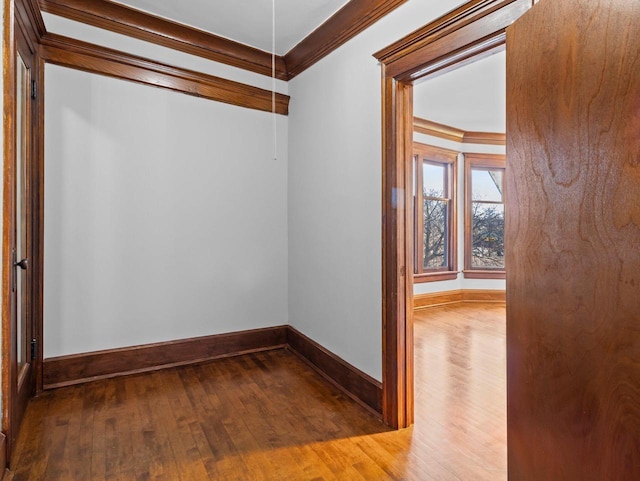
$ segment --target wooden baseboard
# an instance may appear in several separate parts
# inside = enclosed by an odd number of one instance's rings
[[[287,330],[287,347],[321,375],[354,400],[381,418],[382,414],[382,384],[368,375],[353,366],[294,328],[289,326]]]
[[[108,350],[77,354],[45,359],[43,364],[44,378],[44,389],[48,389],[87,382],[94,380],[151,371],[182,365],[192,364],[220,358],[285,347],[287,340],[287,326],[273,327],[165,342]]]
[[[382,415],[382,384],[290,326],[278,326],[267,328],[194,338],[63,356],[45,359],[43,367],[44,377],[44,389],[49,389],[120,376],[154,371],[171,367],[199,363],[221,358],[286,347],[347,395],[379,417]]]
[[[0,481],[4,479],[7,469],[8,462],[7,457],[6,435],[0,431]]]
[[[502,303],[506,302],[505,290],[460,289],[462,290],[456,290],[432,293],[424,294],[414,294],[414,309],[419,309],[448,304],[464,302],[491,302]]]

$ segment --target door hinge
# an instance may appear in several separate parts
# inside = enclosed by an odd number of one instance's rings
[[[35,80],[32,80],[31,83],[31,97],[32,99],[36,99],[37,97],[37,84]]]
[[[32,338],[31,341],[30,346],[31,344],[31,359],[32,361],[36,359],[36,346],[37,340],[34,338]]]

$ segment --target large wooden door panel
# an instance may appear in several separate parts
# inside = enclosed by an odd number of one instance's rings
[[[631,481],[640,477],[640,2],[633,0],[542,0],[507,30],[507,160],[506,189],[509,202],[506,223],[508,402],[509,481]]]

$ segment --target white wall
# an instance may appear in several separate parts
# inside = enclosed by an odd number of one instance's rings
[[[290,324],[369,375],[381,379],[381,114],[381,72],[373,53],[462,3],[457,0],[438,1],[411,0],[288,83],[292,99],[289,120],[289,318]]]
[[[274,139],[271,114],[55,66],[46,65],[45,164],[45,226],[44,343],[46,357],[277,325],[287,324],[287,122],[284,116],[277,116],[278,158],[273,158]]]

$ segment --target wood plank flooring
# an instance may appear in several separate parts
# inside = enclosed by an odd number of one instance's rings
[[[506,479],[505,330],[504,307],[487,304],[468,304],[433,308],[416,312],[416,426],[402,431],[391,431],[284,349],[98,382],[45,392],[30,403],[12,461],[13,471],[4,478],[13,481],[102,480],[196,481],[215,480],[270,481],[274,480],[311,481],[335,480],[498,481]]]

